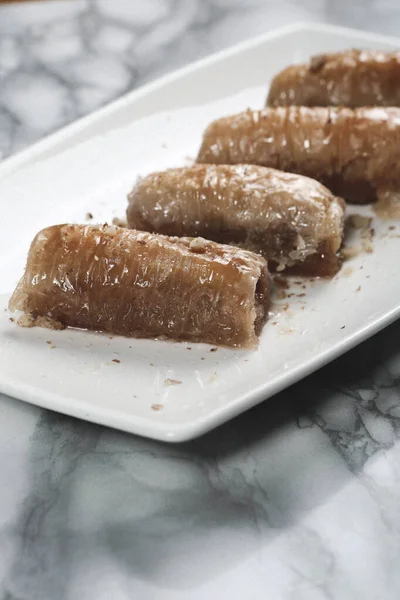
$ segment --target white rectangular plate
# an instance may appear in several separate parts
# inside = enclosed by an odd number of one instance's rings
[[[306,60],[312,54],[357,46],[385,48],[400,46],[398,41],[340,28],[301,25],[275,32],[196,64],[133,93],[0,165],[0,195],[2,199],[0,251],[1,295],[0,336],[0,391],[20,399],[74,416],[162,440],[182,441],[199,435],[247,409],[325,364],[400,316],[400,281],[397,264],[400,242],[397,230],[389,230],[391,223],[375,220],[374,252],[360,254],[351,260],[334,280],[292,284],[288,298],[275,299],[273,313],[262,334],[259,347],[255,352],[215,349],[205,345],[136,340],[72,330],[57,332],[37,328],[23,329],[16,327],[5,309],[10,294],[22,272],[30,240],[40,228],[57,222],[83,222],[88,211],[94,215],[94,222],[103,222],[124,214],[127,194],[136,177],[157,169],[184,164],[196,155],[204,127],[214,118],[250,107],[262,107],[269,78],[288,63]],[[366,213],[370,209],[354,209]]]

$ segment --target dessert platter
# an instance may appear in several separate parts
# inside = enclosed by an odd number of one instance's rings
[[[396,257],[400,247],[400,54],[394,42],[366,34],[332,28],[299,26],[266,36],[202,62],[158,83],[158,93],[193,83],[193,72],[211,88],[218,73],[229,69],[225,95],[217,88],[214,99],[159,111],[125,122],[128,108],[146,96],[146,89],[135,92],[115,107],[60,134],[0,166],[0,190],[5,206],[2,223],[0,339],[1,343],[0,392],[81,418],[162,440],[181,441],[201,434],[301,379],[400,316],[400,285]],[[274,61],[273,47],[285,45],[285,53]],[[230,86],[234,66],[237,78],[243,77],[238,87]],[[104,132],[105,121],[119,123]],[[18,240],[10,221],[18,221]],[[149,100],[156,90],[148,87]]]

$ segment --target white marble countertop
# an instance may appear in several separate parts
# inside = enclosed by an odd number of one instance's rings
[[[0,600],[16,600],[235,599],[259,600],[397,600],[400,596],[400,347],[398,322],[318,373],[203,438],[178,446],[167,446],[34,408],[4,396],[0,397]],[[57,0],[49,2],[0,6],[0,157],[5,157],[55,129],[156,76],[247,37],[298,20],[325,21],[399,35],[400,5],[396,0],[367,1],[291,0]]]

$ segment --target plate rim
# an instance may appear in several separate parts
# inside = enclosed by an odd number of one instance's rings
[[[150,425],[148,420],[138,416],[120,415],[114,412],[112,408],[96,408],[94,413],[92,406],[68,396],[36,388],[28,384],[0,382],[0,392],[17,400],[24,401],[42,408],[133,434],[164,442],[177,443],[185,442],[201,436],[243,413],[308,376],[380,331],[400,317],[400,302],[395,308],[356,331],[351,338],[347,338],[328,348],[316,358],[312,358],[294,368],[289,374],[278,376],[243,394],[235,400],[235,404],[225,404],[216,411],[199,417],[194,421],[183,424],[165,424],[153,420]]]

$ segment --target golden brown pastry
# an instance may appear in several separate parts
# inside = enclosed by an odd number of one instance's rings
[[[362,106],[400,106],[400,52],[390,52],[371,50],[348,50],[343,52],[314,56],[308,64],[294,65],[288,67],[276,75],[272,81],[267,101],[267,105],[274,106],[302,105],[307,106],[327,106],[331,105],[355,107]]]
[[[138,182],[129,196],[129,205],[127,211],[128,226],[156,233],[181,236],[200,236],[220,242],[234,244],[261,254],[268,260],[271,267],[281,270],[289,266],[299,274],[327,276],[335,274],[339,267],[337,252],[341,244],[343,232],[344,202],[331,194],[329,190],[313,179],[254,165],[198,165],[190,167],[173,169],[149,175]]]
[[[378,188],[399,187],[400,179],[400,108],[360,108],[356,109],[328,107],[277,107],[254,111],[250,110],[214,121],[205,131],[197,162],[225,164],[248,163],[266,166],[313,177],[328,187],[335,195],[343,197],[349,202],[364,203],[375,201]]]
[[[111,226],[57,225],[40,231],[31,244],[25,272],[9,303],[9,309],[23,311],[34,324],[53,323],[55,327],[66,326],[84,328],[137,337],[153,337],[164,336],[177,340],[187,340],[241,347],[254,346],[267,315],[269,299],[269,282],[266,262],[260,256],[234,247],[221,245],[201,239],[177,239]]]

